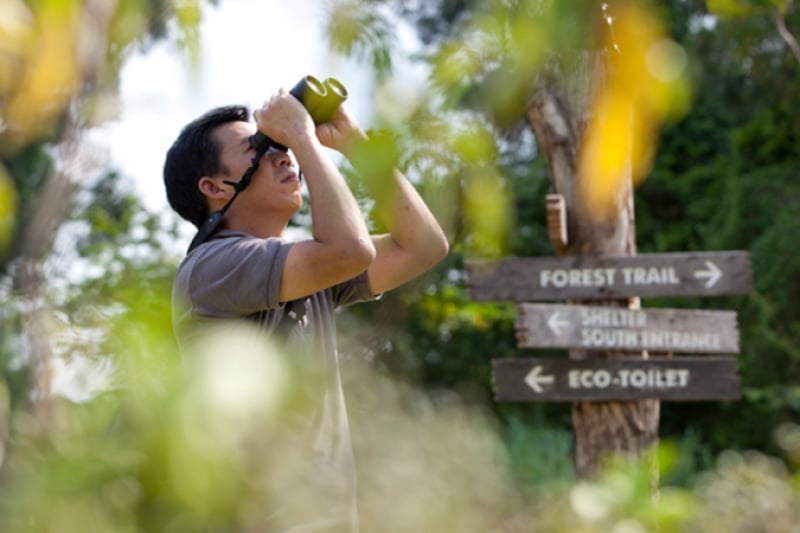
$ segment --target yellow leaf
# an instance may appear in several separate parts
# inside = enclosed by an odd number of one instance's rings
[[[16,220],[18,208],[18,197],[17,192],[11,177],[4,166],[0,163],[0,256],[4,255],[11,244],[16,226]]]
[[[735,0],[707,0],[706,4],[709,11],[722,18],[748,17],[756,13],[756,8],[748,3]]]
[[[77,93],[80,83],[80,67],[78,63],[77,38],[78,11],[74,4],[58,2],[47,2],[38,5],[36,42],[30,48],[22,74],[11,95],[4,111],[4,119],[13,144],[25,144],[35,138],[46,134],[52,129],[71,99]]]
[[[613,31],[607,33],[605,49],[609,50],[608,80],[598,93],[593,103],[590,122],[584,134],[578,166],[579,177],[587,208],[595,217],[605,217],[616,211],[618,198],[624,187],[641,182],[650,171],[656,150],[659,131],[664,121],[682,114],[687,109],[689,92],[685,73],[686,59],[682,48],[669,39],[660,20],[642,4],[634,1],[616,4],[611,22]]]

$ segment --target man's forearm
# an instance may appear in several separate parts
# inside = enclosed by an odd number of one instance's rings
[[[446,253],[447,245],[447,240],[439,223],[413,185],[396,168],[389,177],[390,185],[382,184],[374,191],[378,215],[397,245],[405,249],[416,250],[423,254],[429,254],[438,256],[440,252]]]
[[[431,262],[437,261],[447,252],[448,246],[446,237],[437,220],[415,188],[401,172],[394,167],[396,161],[390,144],[384,140],[376,142],[363,139],[352,148],[350,161],[363,178],[370,193],[375,200],[378,217],[385,226],[397,246],[413,253],[424,261],[429,257]]]
[[[321,148],[310,144],[292,148],[297,160],[304,173],[309,191],[312,217],[312,234],[316,241],[346,248],[350,246],[360,247],[369,244],[369,233],[359,207],[347,184],[333,163],[322,153]]]

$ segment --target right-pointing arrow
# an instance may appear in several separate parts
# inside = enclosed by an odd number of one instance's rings
[[[706,260],[705,264],[707,268],[706,270],[699,270],[694,273],[694,277],[702,279],[707,278],[705,285],[706,289],[711,287],[722,277],[722,272],[713,262]]]
[[[541,375],[542,367],[541,365],[537,365],[526,375],[525,380],[526,384],[535,392],[540,393],[544,392],[541,386],[543,384],[551,384],[555,381],[553,376],[545,376]]]

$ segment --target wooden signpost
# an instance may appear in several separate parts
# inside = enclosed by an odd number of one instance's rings
[[[517,307],[517,338],[520,348],[581,348],[597,350],[614,350],[698,353],[739,353],[739,340],[736,313],[731,311],[716,311],[669,309],[628,309],[616,307],[608,307],[548,304],[522,304]]]
[[[479,301],[556,301],[570,299],[608,299],[634,297],[681,296],[710,296],[747,294],[751,291],[752,277],[749,254],[741,251],[652,254],[628,256],[575,256],[506,258],[499,261],[471,261],[467,263],[467,285],[472,300]]]
[[[609,306],[527,303],[532,301],[585,300],[609,300],[633,297],[682,296],[710,296],[748,294],[753,289],[749,253],[741,251],[652,254],[628,256],[569,256],[505,259],[498,261],[472,261],[467,264],[467,286],[474,301],[519,301],[516,324],[518,345],[523,348],[561,348],[623,353],[678,352],[697,354],[734,354],[740,351],[736,313],[732,311],[665,309],[632,309]],[[492,362],[496,401],[620,401],[650,399],[684,401],[729,400],[741,397],[734,356],[692,356],[644,358],[636,356],[580,359],[497,359]]]
[[[543,401],[596,401],[654,399],[681,401],[720,400],[731,400],[740,398],[740,387],[735,358],[714,356],[698,357],[681,356],[674,358],[643,359],[639,358],[577,359],[493,359],[493,375],[496,400],[510,402]]]

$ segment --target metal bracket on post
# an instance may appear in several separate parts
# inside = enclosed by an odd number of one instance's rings
[[[549,239],[553,246],[557,255],[561,255],[568,244],[567,227],[566,206],[564,196],[556,193],[551,193],[546,195],[547,226]]]

